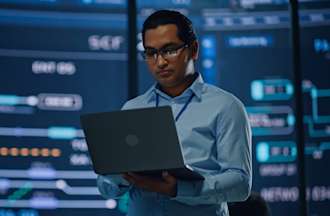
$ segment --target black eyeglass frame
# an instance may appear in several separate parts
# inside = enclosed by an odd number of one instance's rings
[[[145,50],[142,52],[140,52],[143,59],[147,61],[152,61],[150,60],[156,61],[160,55],[166,60],[167,60],[172,57],[169,56],[173,55],[173,57],[175,57],[177,56],[179,52],[177,52],[181,49],[189,47],[189,45],[185,43],[173,48],[165,47],[160,49],[150,48],[149,48]],[[148,53],[148,49],[154,51],[149,54]],[[171,54],[171,52],[175,52],[173,53]],[[170,53],[168,53],[169,51]]]

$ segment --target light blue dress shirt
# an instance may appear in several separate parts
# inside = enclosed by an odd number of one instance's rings
[[[251,131],[246,112],[242,103],[231,94],[214,86],[204,83],[200,74],[190,87],[185,90],[181,95],[173,98],[161,91],[154,85],[145,93],[129,101],[124,105],[122,109],[132,109],[156,106],[156,93],[159,100],[159,106],[171,106],[174,117],[180,112],[193,93],[193,98],[176,122],[176,126],[185,164],[189,165],[192,169],[205,177],[204,181],[187,181],[177,180],[177,196],[172,198],[158,193],[145,191],[128,184],[121,176],[117,175],[98,176],[97,184],[101,194],[107,198],[116,198],[129,191],[129,203],[128,216],[179,216],[184,215],[195,216],[228,216],[227,202],[242,201],[246,199],[250,193],[252,182],[251,147]]]

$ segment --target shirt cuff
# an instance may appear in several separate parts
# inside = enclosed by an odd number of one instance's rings
[[[113,175],[106,175],[101,177],[103,177],[105,182],[109,183],[113,183],[119,186],[130,186],[130,183],[126,180],[120,175],[115,175],[115,174]]]
[[[184,198],[190,197],[194,197],[198,195],[199,188],[201,187],[202,183],[202,181],[189,181],[179,180],[178,178],[177,183],[177,193],[176,197],[171,198],[174,200],[178,200]]]
[[[108,175],[104,176],[103,175],[99,175],[97,178],[97,182],[98,188],[101,194],[106,198],[115,198],[120,196],[129,190],[129,184],[126,185],[127,181],[121,178],[121,176]]]

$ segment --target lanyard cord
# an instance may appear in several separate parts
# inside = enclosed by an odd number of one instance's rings
[[[180,111],[175,118],[176,123],[180,117],[187,107],[192,100],[194,96],[193,92],[192,94],[185,104],[184,105]],[[160,106],[159,105],[159,96],[156,92],[156,107]]]

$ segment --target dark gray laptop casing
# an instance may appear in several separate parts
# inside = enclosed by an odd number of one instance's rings
[[[167,171],[178,178],[188,180],[203,180],[203,176],[187,168],[184,163],[182,154],[171,109],[169,106],[154,108],[148,108],[88,114],[82,115],[80,119],[83,129],[95,172],[102,175],[109,174],[118,174],[126,172],[137,172],[144,175],[159,176],[162,171]]]

